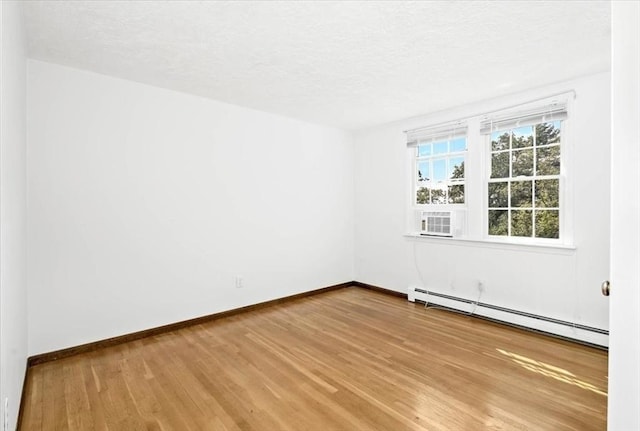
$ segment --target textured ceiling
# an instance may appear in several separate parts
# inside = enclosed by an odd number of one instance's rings
[[[30,57],[189,93],[243,106],[348,129],[359,129],[610,69],[610,2],[588,1],[358,2],[281,2],[55,1],[25,2],[25,14]]]

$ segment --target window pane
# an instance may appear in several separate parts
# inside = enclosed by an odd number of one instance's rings
[[[524,150],[518,150],[512,152],[512,177],[525,176],[533,176],[533,149],[526,149]]]
[[[423,162],[419,162],[418,165],[418,176],[417,181],[421,182],[430,180],[429,168],[429,164],[428,160]]]
[[[492,154],[491,159],[491,178],[505,178],[509,177],[509,152],[503,152],[501,153]]]
[[[529,147],[533,146],[533,126],[526,126],[524,127],[520,127],[513,130],[512,143],[512,148],[520,148]]]
[[[415,182],[416,186],[415,193],[416,204],[425,205],[464,204],[465,200],[464,194],[465,190],[464,180],[465,172],[465,154],[467,145],[466,136],[461,138],[442,140],[434,142],[424,141],[419,143],[416,159],[416,174]]]
[[[536,232],[535,236],[539,238],[559,238],[559,211],[555,210],[544,210],[540,211],[536,211],[536,223],[535,227]]]
[[[433,161],[433,181],[437,182],[446,180],[447,178],[446,163],[446,159],[438,159]]]
[[[489,183],[488,194],[488,202],[490,208],[506,208],[508,205],[508,182],[501,182],[499,183]]]
[[[514,237],[559,238],[561,150],[561,121],[551,121],[538,124],[493,132],[490,136],[491,140],[491,152],[490,179],[487,183],[487,201],[488,229],[489,235],[501,235]]]
[[[537,175],[560,175],[560,146],[552,146],[550,147],[537,148],[536,153],[536,163]]]
[[[451,204],[460,204],[464,203],[464,184],[458,184],[456,185],[450,185],[448,188],[448,202]]]
[[[532,236],[532,210],[511,210],[511,236],[530,237]]]
[[[492,143],[491,147],[492,151],[496,151],[509,149],[509,131],[500,131],[492,133],[491,137]]]
[[[536,139],[536,145],[539,146],[547,145],[560,142],[560,121],[556,121],[554,122],[537,124],[535,127]]]
[[[453,152],[463,151],[466,150],[466,138],[459,138],[454,140],[450,141],[450,151]]]
[[[444,189],[436,188],[432,188],[431,191],[431,203],[434,204],[446,204],[446,193]]]
[[[515,181],[511,183],[511,207],[525,207],[529,208],[532,207],[532,181]]]
[[[427,156],[431,155],[431,145],[430,143],[428,144],[420,144],[418,147],[418,156]]]
[[[460,179],[464,179],[464,157],[455,157],[450,159],[449,160],[449,166],[450,170],[449,177],[452,180]]]
[[[437,142],[433,144],[433,154],[435,155],[440,154],[444,154],[448,152],[448,143],[449,142],[446,141],[442,142]]]
[[[500,235],[504,236],[508,235],[508,210],[490,210],[488,220],[488,231],[489,235]]]
[[[559,179],[552,179],[550,180],[536,180],[535,205],[536,207],[545,208],[559,208]]]
[[[419,187],[416,192],[416,203],[419,204],[428,204],[429,202],[429,192],[428,188],[424,187]]]

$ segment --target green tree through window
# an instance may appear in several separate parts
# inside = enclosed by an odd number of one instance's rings
[[[493,132],[491,136],[490,178],[488,185],[488,234],[494,236],[528,237],[543,238],[560,238],[560,213],[561,123],[556,121]]]
[[[421,142],[418,146],[416,162],[417,169],[415,195],[417,204],[421,205],[440,204],[465,204],[465,173],[466,137],[455,138],[455,139],[430,142]]]

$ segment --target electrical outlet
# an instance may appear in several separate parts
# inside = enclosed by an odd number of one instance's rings
[[[244,286],[244,279],[242,276],[238,275],[236,277],[236,288],[243,288]]]

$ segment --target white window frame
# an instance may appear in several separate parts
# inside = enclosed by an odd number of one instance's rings
[[[487,217],[486,233],[489,238],[532,238],[543,241],[556,241],[561,238],[545,238],[536,236],[536,212],[541,210],[548,211],[558,211],[558,235],[561,236],[561,225],[562,201],[560,192],[563,188],[563,184],[561,172],[562,168],[562,155],[564,136],[564,121],[554,121],[560,124],[560,142],[541,147],[534,144],[530,147],[514,149],[513,147],[496,151],[492,150],[493,133],[502,132],[509,133],[514,129],[497,130],[487,137],[486,149],[489,162],[486,184],[487,204],[487,216],[491,211],[507,211],[507,235],[492,235],[489,231],[488,215]],[[537,153],[540,149],[555,148],[559,148],[560,164],[560,173],[550,175],[537,175]],[[558,180],[558,206],[540,208],[536,207],[536,182],[546,180]],[[532,211],[532,236],[517,236],[512,234],[512,217],[513,211]],[[532,194],[531,207],[515,207],[511,205],[512,187],[513,182],[530,182]],[[532,175],[514,176],[513,169],[514,152],[532,151]],[[507,207],[489,207],[488,201],[490,184],[497,184],[506,182],[507,188]],[[491,167],[494,154],[507,154],[509,161],[509,171],[508,176],[491,178]],[[535,127],[538,123],[526,127],[531,127],[535,136]]]
[[[571,143],[571,122],[569,115],[561,121],[560,148],[560,174],[549,176],[535,176],[535,156],[534,160],[534,176],[512,177],[511,166],[510,162],[510,176],[506,178],[491,179],[491,133],[485,134],[483,138],[483,157],[484,161],[482,227],[482,238],[487,241],[514,244],[560,246],[573,247],[573,217],[572,212],[573,204],[570,179]],[[489,182],[510,182],[518,179],[527,180],[558,179],[559,183],[559,238],[545,238],[513,236],[489,235],[489,204],[488,200]],[[558,104],[557,99],[544,101],[533,107],[525,105],[520,106],[505,112],[500,112],[497,116],[524,116],[533,109],[533,111],[544,111],[548,107]],[[572,98],[567,97],[562,103],[566,112],[570,112],[572,102]],[[530,125],[557,121],[552,119],[535,122],[529,122]],[[535,202],[535,182],[532,188],[533,199]],[[508,220],[510,232],[511,216],[510,211]],[[495,132],[506,129],[497,126]],[[482,121],[486,124],[488,118],[484,117]],[[535,211],[535,205],[532,205],[531,211]],[[534,234],[535,236],[535,226],[533,226]]]
[[[528,101],[514,104],[504,109],[489,110],[464,117],[458,117],[455,121],[441,122],[436,125],[405,131],[407,135],[406,180],[407,211],[406,215],[407,237],[417,237],[429,241],[461,241],[471,244],[483,244],[494,247],[545,247],[549,250],[556,249],[575,250],[573,239],[573,202],[572,153],[573,149],[571,112],[575,94],[572,89],[564,92]],[[559,218],[560,230],[558,239],[529,237],[497,236],[488,234],[488,185],[490,181],[491,157],[491,136],[485,131],[487,119],[507,115],[539,111],[559,102],[564,105],[567,115],[561,125],[561,139],[559,187]],[[465,184],[465,204],[417,204],[417,191],[420,184],[417,180],[418,158],[417,141],[414,135],[425,129],[441,128],[447,124],[462,124],[466,125]],[[420,234],[422,211],[444,211],[456,211],[461,210],[462,234],[452,238],[426,237]],[[440,121],[447,121],[447,117],[439,116]],[[534,180],[533,176],[526,179]]]
[[[413,203],[417,209],[432,210],[445,207],[460,208],[466,208],[466,178],[467,156],[468,140],[466,136],[450,139],[444,139],[424,141],[419,142],[414,150],[412,178],[413,176]],[[463,158],[465,171],[465,175],[461,180],[455,179],[453,180],[448,178],[442,181],[435,182],[429,181],[420,182],[418,179],[419,173],[419,164],[425,162],[429,163],[429,170],[433,177],[433,161],[445,160],[445,171],[450,173],[450,163],[453,158]],[[417,193],[420,188],[425,188],[429,189],[441,187],[445,190],[445,203],[434,203],[430,202],[421,204],[417,202]],[[422,156],[419,155],[419,149],[420,145],[438,143],[447,142],[449,147],[447,152]],[[462,185],[464,188],[464,203],[450,203],[448,200],[448,187],[454,185]],[[465,138],[465,149],[460,151],[450,151],[450,145],[451,141],[457,139]]]

